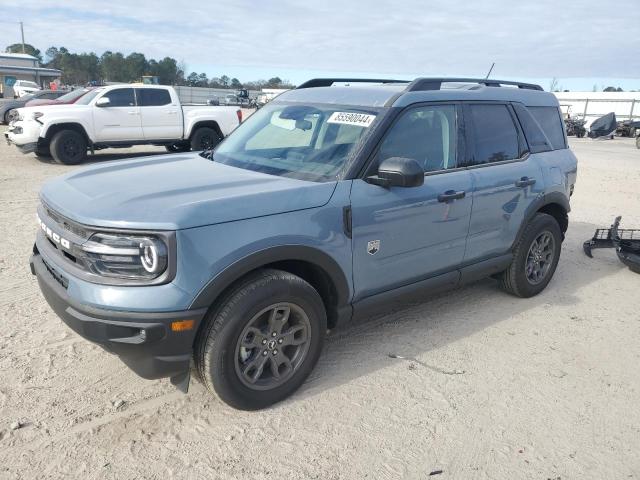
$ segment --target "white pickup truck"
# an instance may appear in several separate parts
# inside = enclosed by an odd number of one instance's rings
[[[197,105],[181,105],[175,90],[170,86],[142,85],[116,85],[97,88],[88,93],[72,104],[30,107],[18,109],[17,119],[12,122],[5,134],[7,142],[15,145],[24,153],[34,152],[40,156],[52,156],[57,162],[65,164],[78,164],[86,160],[87,152],[105,148],[119,148],[143,144],[164,145],[169,152],[193,150],[205,150],[213,147],[242,122],[242,111],[236,107]]]

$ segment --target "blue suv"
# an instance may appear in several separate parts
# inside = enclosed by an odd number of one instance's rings
[[[315,79],[285,93],[251,116],[214,150],[110,162],[74,171],[47,183],[41,191],[37,235],[30,266],[50,307],[76,332],[112,352],[143,378],[167,378],[184,391],[188,388],[192,360],[199,379],[229,405],[242,409],[259,409],[286,398],[302,384],[318,360],[326,331],[357,316],[368,316],[399,304],[488,276],[496,278],[507,292],[524,298],[536,295],[546,287],[555,272],[568,223],[569,201],[576,180],[577,162],[568,146],[557,99],[536,85],[485,79],[421,78],[411,81],[363,79]]]

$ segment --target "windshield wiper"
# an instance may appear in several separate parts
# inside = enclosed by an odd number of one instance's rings
[[[209,160],[214,161],[215,161],[213,155],[213,149],[209,149],[201,152],[200,155],[201,156]]]

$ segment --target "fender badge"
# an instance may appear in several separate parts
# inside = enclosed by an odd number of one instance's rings
[[[367,243],[367,251],[370,255],[374,255],[379,251],[380,247],[380,240],[372,240]]]

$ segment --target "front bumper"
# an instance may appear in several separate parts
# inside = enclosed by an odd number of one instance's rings
[[[117,355],[126,365],[143,378],[150,379],[172,377],[172,381],[176,379],[183,379],[189,372],[192,347],[197,329],[174,332],[171,328],[171,322],[182,320],[194,320],[194,326],[198,326],[206,313],[206,309],[171,312],[130,312],[109,310],[82,305],[70,298],[66,290],[67,281],[65,274],[46,262],[39,253],[34,253],[30,260],[31,271],[36,276],[41,290],[48,303],[57,315],[73,330],[84,338],[100,345],[108,351]]]
[[[34,152],[37,148],[40,140],[41,124],[34,120],[27,121],[23,120],[10,122],[9,128],[4,133],[5,139],[8,144],[12,144],[19,148],[21,152],[26,153]]]

